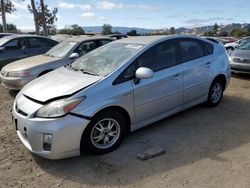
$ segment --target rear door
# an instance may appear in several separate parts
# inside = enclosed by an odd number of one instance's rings
[[[45,53],[53,46],[52,43],[51,43],[47,40],[42,38],[36,37],[29,37],[28,39],[27,37],[28,45],[27,52],[28,56],[32,56],[41,54]]]
[[[178,39],[180,50],[180,60],[183,65],[184,81],[184,106],[192,105],[194,103],[200,100],[207,95],[210,85],[210,81],[212,77],[213,71],[213,65],[211,59],[211,50],[210,52],[204,47],[205,42],[195,39],[188,38]]]
[[[134,69],[135,70],[140,67],[145,67],[149,68],[154,71],[153,77],[149,79],[143,79],[138,83],[132,82],[134,94],[134,106],[137,124],[141,122],[159,115],[168,113],[181,108],[183,103],[183,74],[182,65],[178,63],[177,52],[178,50],[175,40],[168,40],[156,45],[148,50],[144,53],[136,60],[134,64],[136,65]]]

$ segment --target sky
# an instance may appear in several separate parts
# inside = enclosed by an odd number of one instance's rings
[[[99,26],[105,23],[111,24],[113,26],[117,26],[136,27],[152,29],[159,29],[173,27],[194,27],[212,25],[215,23],[221,24],[238,23],[250,23],[250,4],[249,0],[239,0],[235,1],[223,0],[43,0],[51,8],[58,7],[58,20],[55,24],[59,29],[72,24],[78,24],[81,26]],[[33,15],[27,10],[27,5],[31,0],[25,0],[24,2],[16,0],[12,0],[14,3],[17,11],[11,14],[7,14],[7,22],[16,24],[19,29],[34,30],[34,26]]]

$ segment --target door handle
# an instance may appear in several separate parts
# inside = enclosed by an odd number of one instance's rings
[[[204,65],[208,68],[210,67],[212,63],[210,62],[208,62]]]
[[[180,73],[178,73],[174,75],[173,79],[175,80],[181,77],[183,75]]]

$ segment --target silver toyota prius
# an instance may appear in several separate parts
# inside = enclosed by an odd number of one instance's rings
[[[174,36],[158,36],[132,37],[113,42],[96,49],[68,65],[55,70],[29,83],[17,95],[13,105],[12,113],[14,126],[21,141],[30,151],[45,158],[56,159],[79,155],[83,150],[97,154],[103,154],[112,151],[118,147],[127,133],[135,130],[200,103],[205,103],[209,106],[216,106],[221,100],[230,79],[230,67],[227,53],[223,45],[201,38],[182,35]]]

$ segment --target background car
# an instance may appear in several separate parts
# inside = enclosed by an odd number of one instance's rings
[[[0,33],[0,38],[7,36],[15,35],[12,33]]]
[[[245,37],[243,38],[238,40],[234,42],[232,42],[225,44],[225,47],[229,54],[231,54],[234,50],[235,48],[244,43],[248,41],[250,41],[250,37]]]
[[[115,41],[90,52],[67,66],[57,69],[33,81],[24,87],[18,94],[13,105],[12,113],[18,136],[25,146],[33,153],[51,159],[55,159],[79,155],[81,150],[99,154],[110,152],[118,147],[127,133],[193,106],[205,102],[209,106],[215,106],[219,104],[230,79],[230,69],[227,52],[223,46],[208,40],[196,37],[178,36],[156,36],[132,37]]]
[[[28,57],[45,53],[46,52],[51,48],[57,44],[58,44],[58,42],[54,40],[44,37],[29,35],[10,35],[12,36],[7,36],[0,39],[0,69],[4,66],[11,62]]]
[[[113,39],[106,37],[71,37],[66,40],[62,42],[55,46],[46,53],[42,55],[35,56],[19,60],[11,63],[2,68],[0,76],[2,83],[2,85],[10,89],[20,90],[23,86],[32,80],[53,70],[60,67],[68,64],[80,57],[97,48],[103,45],[113,41]]]
[[[243,73],[250,74],[250,40],[247,40],[247,41],[240,45],[231,53],[230,57],[230,61],[231,69],[233,73]]]

